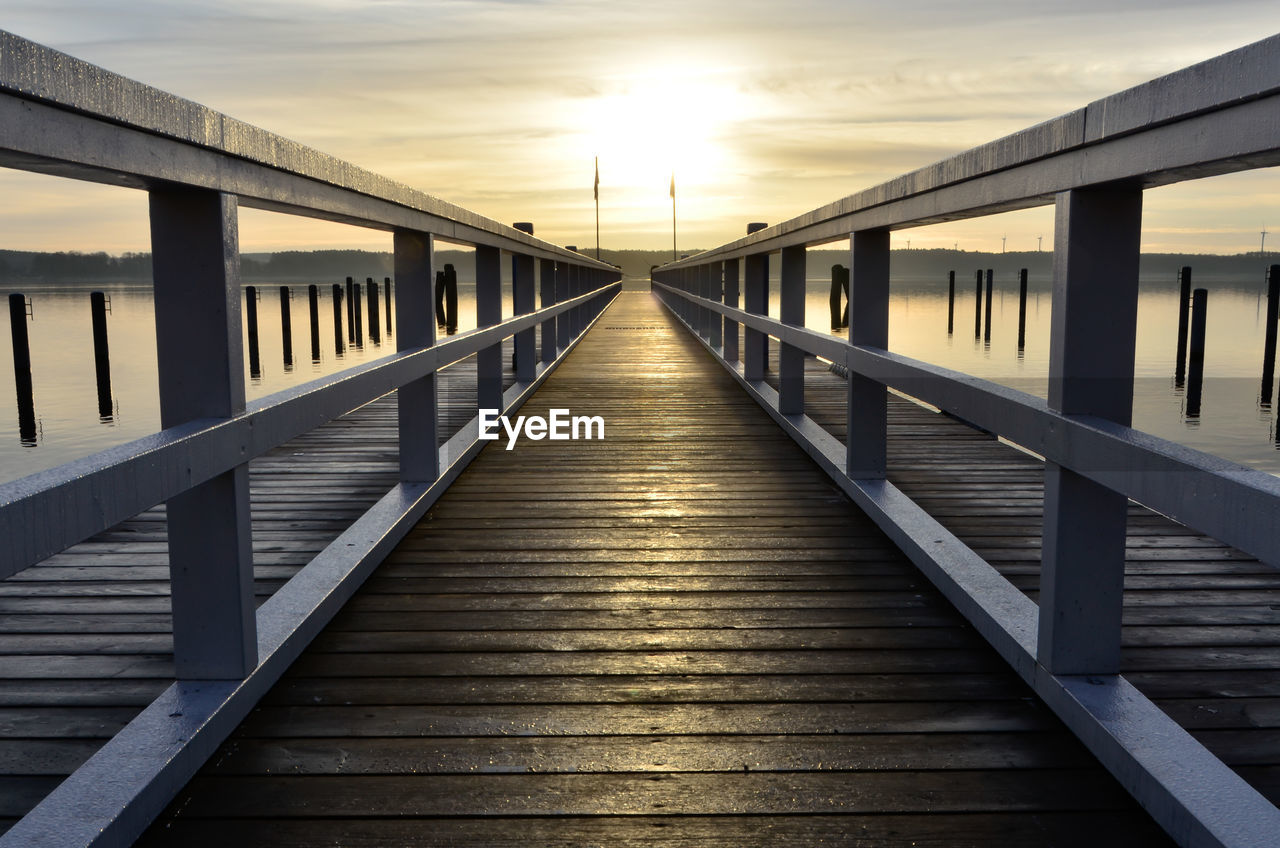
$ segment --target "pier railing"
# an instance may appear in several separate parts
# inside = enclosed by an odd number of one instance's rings
[[[160,433],[0,486],[0,577],[7,577],[158,503],[166,503],[177,683],[1,839],[0,845],[129,844],[353,591],[480,449],[475,418],[441,445],[435,380],[440,369],[475,354],[478,409],[514,410],[564,357],[620,288],[618,270],[206,108],[0,31],[0,165],[140,189],[149,194],[161,418]],[[244,205],[392,232],[395,277],[397,354],[251,402],[245,400],[237,210]],[[276,446],[394,390],[398,394],[400,482],[254,614],[248,462]],[[436,340],[433,251],[436,238],[475,247],[477,331]],[[512,255],[514,317],[503,321],[500,263],[502,251]],[[502,342],[514,336],[515,384],[504,391]]]
[[[1280,833],[1280,812],[1119,676],[1127,500],[1132,500],[1280,567],[1280,479],[1131,429],[1142,190],[1184,180],[1280,164],[1280,35],[1089,104],[1076,111],[871,188],[706,252],[658,268],[653,275],[655,292],[758,401],[914,560],[1181,845],[1262,845]],[[1056,206],[1048,400],[888,351],[890,231],[1046,204]],[[1044,524],[1039,607],[886,479],[887,387],[922,400],[1041,455],[1045,460]],[[850,253],[848,341],[804,329],[806,248],[848,238]],[[816,355],[848,368],[847,440],[842,443],[805,415],[804,354]],[[769,254],[781,254],[779,317],[767,317]],[[776,390],[764,380],[769,337],[780,345]]]

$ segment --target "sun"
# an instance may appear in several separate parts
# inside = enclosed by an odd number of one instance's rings
[[[613,189],[655,192],[655,197],[664,199],[673,173],[678,192],[720,183],[733,169],[734,153],[730,143],[732,123],[740,118],[741,98],[729,70],[708,65],[666,64],[623,73],[605,82],[605,92],[582,103],[577,125],[585,128],[578,140],[584,155],[600,156],[602,183]]]

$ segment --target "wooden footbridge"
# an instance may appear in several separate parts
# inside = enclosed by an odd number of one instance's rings
[[[154,436],[0,487],[0,846],[141,845],[1271,845],[1280,831],[1280,509],[1278,480],[1156,439],[1129,428],[1138,240],[1144,186],[1280,163],[1280,37],[1246,47],[657,271],[650,290],[622,290],[616,269],[19,38],[0,35],[0,164],[144,188],[151,200],[163,428]],[[1043,203],[1057,204],[1051,386],[1047,402],[887,351],[889,230]],[[242,204],[391,230],[394,234],[397,354],[253,403],[244,402],[235,211]],[[802,329],[805,247],[850,238],[852,324],[848,341]],[[435,238],[476,246],[477,331],[436,341],[431,289]],[[557,408],[604,419],[604,438],[481,441],[478,409],[549,418]],[[767,316],[770,254],[780,255],[781,315]],[[502,321],[503,252],[510,254],[513,317]]]

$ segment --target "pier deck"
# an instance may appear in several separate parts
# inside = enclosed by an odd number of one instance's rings
[[[556,406],[606,418],[604,442],[522,442],[514,452],[491,445],[419,524],[144,837],[144,844],[540,844],[898,844],[995,845],[1162,844],[1160,831],[915,569],[645,293],[626,293],[522,412],[539,415]]]
[[[605,441],[494,443],[447,492],[148,833],[144,844],[308,844],[339,837],[343,844],[632,844],[830,842],[961,845],[1160,844],[1163,834],[943,598],[647,293],[622,295],[521,414],[561,407],[606,418]],[[0,583],[0,796],[7,828],[172,680],[163,510],[158,508]],[[1280,574],[1253,559],[1131,504],[1128,527],[1124,675],[1272,801],[1280,797]],[[1034,599],[1038,583],[1042,463],[962,423],[897,398],[890,406],[890,478]],[[383,398],[252,463],[258,598],[267,597],[396,478],[395,399]],[[845,382],[812,358],[807,365],[806,414],[843,438]],[[464,365],[441,376],[447,435],[470,413],[475,375]]]
[[[165,506],[160,505],[0,582],[0,833],[7,829],[158,696],[174,679]],[[256,603],[260,605],[384,494],[399,476],[395,398],[389,395],[293,440],[250,463]],[[447,438],[475,413],[475,357],[440,372],[441,436]]]

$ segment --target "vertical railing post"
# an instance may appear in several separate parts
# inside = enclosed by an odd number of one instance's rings
[[[683,288],[689,294],[696,294],[698,287],[698,272],[696,268],[690,267],[683,270]],[[686,319],[696,333],[699,329],[699,309],[693,302],[685,300],[685,311]]]
[[[526,254],[514,254],[512,258],[513,284],[513,314],[517,316],[528,314],[534,311],[536,294],[534,274],[534,257]],[[513,340],[514,350],[516,381],[529,384],[536,378],[537,353],[535,350],[536,332],[533,328],[516,333]],[[533,234],[533,223],[521,222],[514,224],[515,228]]]
[[[501,263],[500,248],[477,244],[475,251],[476,297],[477,328],[482,328],[499,324],[502,318]],[[503,409],[503,385],[502,344],[499,342],[477,352],[477,403],[479,409],[493,409],[501,413]]]
[[[779,317],[782,323],[802,327],[805,319],[805,301],[806,249],[804,245],[795,245],[783,248],[781,255],[780,284],[780,308]],[[804,414],[804,350],[786,343],[780,346],[779,378],[779,411],[784,414],[793,415]]]
[[[556,304],[556,264],[554,260],[544,258],[539,260],[539,272],[540,306],[545,309]],[[541,322],[541,361],[546,364],[555,360],[557,355],[557,319],[553,317]]]
[[[355,343],[355,318],[354,305],[356,298],[355,294],[353,277],[349,276],[346,279],[345,298],[346,296],[347,337],[349,345]]]
[[[713,262],[708,267],[709,283],[708,298],[717,303],[723,303],[722,262]],[[709,314],[708,340],[712,348],[721,348],[722,342],[723,316],[719,313],[712,310]]]
[[[581,266],[575,266],[573,273],[575,297],[586,293],[588,284],[588,269]],[[580,305],[574,309],[574,337],[580,336],[586,324],[586,315],[584,306]]]
[[[397,231],[393,235],[396,311],[398,326],[395,333],[397,352],[435,345],[437,324],[433,302],[434,270],[433,237],[425,232]],[[439,475],[437,392],[437,376],[434,372],[399,388],[397,394],[399,441],[400,479],[405,482],[433,482]]]
[[[245,412],[245,393],[240,300],[237,198],[207,189],[152,190],[149,196],[161,427],[168,428],[201,418],[229,418]],[[175,667],[179,679],[236,679],[244,677],[258,664],[248,467],[242,464],[167,500],[167,512]]]
[[[1054,270],[1048,401],[1050,408],[1068,414],[1088,414],[1126,425],[1131,421],[1135,345],[1142,196],[1141,188],[1081,189],[1059,193],[1056,200]],[[1044,523],[1039,603],[1038,662],[1052,674],[1105,674],[1119,671],[1127,502],[1124,496],[1076,472],[1045,461]]]
[[[696,321],[695,308],[687,298],[681,298],[682,314],[685,320],[696,333]],[[691,268],[685,268],[680,270],[680,287],[683,292],[688,293],[692,293],[693,289],[693,283],[695,271]]]
[[[744,311],[753,314],[762,315],[767,314],[767,253],[747,255],[744,261]],[[765,333],[748,326],[744,331],[744,347],[743,354],[744,376],[747,381],[756,381],[764,379],[766,363]]]
[[[571,299],[570,278],[570,267],[567,262],[560,260],[556,262],[555,275],[555,299],[557,303],[563,302]],[[558,345],[561,350],[567,349],[572,339],[572,309],[558,315],[556,326]]]
[[[739,262],[737,258],[725,260],[723,268],[723,301],[726,306],[739,307]],[[739,359],[739,323],[725,317],[723,324],[723,356],[728,361],[733,362]]]
[[[890,234],[888,230],[870,230],[851,233],[850,239],[849,344],[888,349],[888,335],[890,254]],[[846,471],[852,479],[875,479],[884,477],[886,469],[887,395],[884,384],[851,371],[848,378],[847,451]]]
[[[696,288],[695,294],[699,297],[705,299],[710,297],[710,266],[705,264],[697,267],[695,272]],[[703,339],[709,340],[710,336],[711,310],[707,307],[699,304],[698,313],[698,330]]]
[[[291,308],[292,293],[289,286],[279,286],[282,338],[283,364],[285,371],[291,371],[293,367]]]

